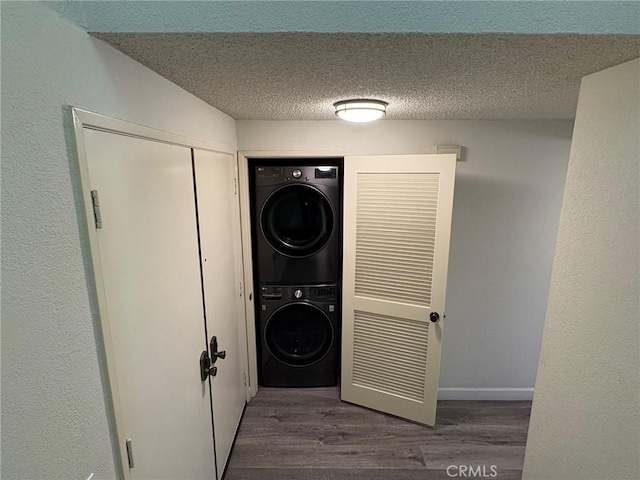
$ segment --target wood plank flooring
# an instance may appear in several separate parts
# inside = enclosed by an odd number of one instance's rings
[[[450,465],[485,468],[485,477],[509,480],[520,479],[523,462],[531,402],[461,401],[439,401],[436,426],[432,428],[416,425],[394,417],[339,401],[339,389],[335,388],[288,389],[260,388],[259,393],[247,406],[224,480],[435,480],[452,478],[446,470]],[[449,473],[465,479],[456,469],[450,469]],[[492,477],[491,465],[498,474]]]

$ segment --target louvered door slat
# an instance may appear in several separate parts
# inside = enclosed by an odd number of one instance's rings
[[[421,401],[423,397],[424,370],[426,362],[426,342],[407,342],[403,344],[389,342],[385,342],[387,335],[386,330],[391,330],[400,337],[412,338],[421,337],[426,340],[428,333],[428,324],[365,312],[355,311],[355,319],[353,371],[354,383],[359,386],[370,388],[400,396],[412,401]],[[381,352],[384,356],[384,370],[380,366]],[[380,349],[380,345],[385,345],[384,349]]]
[[[345,182],[343,312],[343,352],[342,399],[427,424],[434,424],[443,322],[429,322],[429,314],[434,311],[443,312],[455,165],[455,155],[347,157],[345,161]]]
[[[369,243],[365,240],[362,240],[359,246],[365,253],[367,250],[380,251],[391,257],[420,257],[422,252],[433,251],[433,245],[419,240],[415,241],[417,235],[412,235],[409,239],[407,236],[386,234],[381,233],[376,240]],[[390,251],[390,247],[394,247],[400,242],[405,246],[412,246],[412,250],[405,249],[401,252]],[[420,233],[427,234],[430,232],[426,231]]]
[[[408,257],[397,257],[387,261],[386,258],[381,259],[375,264],[377,268],[382,268],[389,267],[394,268],[399,265],[411,265],[415,259]],[[361,255],[361,259],[368,258],[375,261],[375,252],[370,253],[372,254]]]
[[[393,274],[398,270],[394,270],[394,266],[387,268],[382,268],[372,265],[363,273],[356,272],[359,279],[359,284],[362,283],[377,284],[381,279],[388,278],[388,276]],[[404,275],[408,281],[423,282],[427,285],[431,285],[430,281],[425,282],[422,276],[416,273],[406,273]],[[389,286],[384,287],[389,289]]]

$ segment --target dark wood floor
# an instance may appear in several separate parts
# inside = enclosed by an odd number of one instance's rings
[[[337,388],[289,389],[261,388],[257,396],[248,404],[224,480],[424,480],[451,479],[446,470],[451,465],[485,468],[485,478],[520,479],[522,469],[531,402],[461,401],[439,401],[436,428],[424,427],[390,416],[341,402]],[[449,473],[465,478],[452,468]]]

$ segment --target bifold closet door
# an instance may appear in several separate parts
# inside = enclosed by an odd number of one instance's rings
[[[111,389],[115,410],[119,446],[125,478],[136,479],[216,479],[209,381],[201,382],[198,360],[201,352],[207,348],[204,322],[191,151],[187,148],[84,128],[84,139],[91,189],[97,192],[102,225],[97,231],[99,258],[96,274],[101,304],[101,313]]]
[[[222,477],[246,401],[245,375],[247,362],[246,357],[247,353],[244,329],[244,304],[241,295],[241,249],[239,207],[235,179],[235,159],[233,155],[200,150],[194,151],[194,168],[196,184],[207,328],[209,338],[216,335],[219,350],[227,352],[225,358],[216,361],[217,375],[210,378],[212,387],[215,439],[218,479]]]
[[[430,425],[435,422],[440,361],[456,155],[403,155],[399,156],[345,157],[344,212],[344,239],[343,324],[341,395],[343,400]]]

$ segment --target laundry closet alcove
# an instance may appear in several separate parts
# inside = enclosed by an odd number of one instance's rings
[[[341,375],[341,399],[432,426],[435,419],[443,326],[456,155],[407,155],[353,156],[338,152],[242,152],[238,153],[240,196],[243,238],[252,238],[250,162],[271,158],[274,165],[292,159],[308,160],[312,165],[319,158],[344,156],[343,229]],[[256,395],[259,361],[256,350],[255,303],[262,301],[255,286],[245,299],[246,307],[251,395]],[[254,271],[251,247],[245,242],[243,249],[245,279],[251,279]]]

